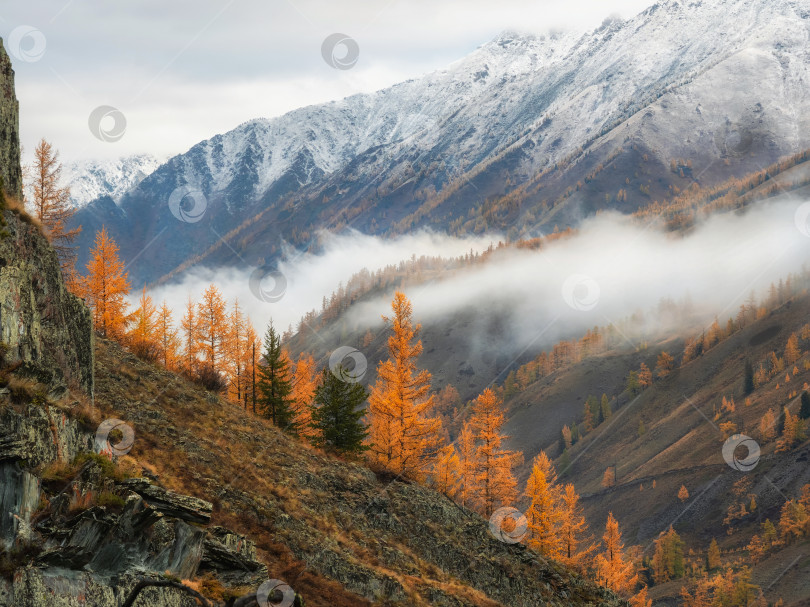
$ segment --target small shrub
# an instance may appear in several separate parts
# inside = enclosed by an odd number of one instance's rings
[[[120,496],[110,491],[102,491],[97,497],[95,501],[97,505],[113,510],[119,511],[123,509],[126,501]]]
[[[75,468],[76,472],[86,465],[88,462],[92,462],[99,467],[104,478],[109,478],[115,480],[123,480],[116,466],[111,460],[104,456],[93,452],[82,452],[77,454],[72,463]]]
[[[10,582],[12,581],[15,571],[19,568],[27,565],[42,552],[41,546],[34,544],[13,547],[9,552],[3,552],[0,556],[0,576]]]
[[[187,379],[201,386],[211,392],[218,393],[223,391],[227,386],[227,380],[223,375],[208,365],[200,365],[192,371],[187,371],[183,372],[183,376]]]
[[[221,601],[225,599],[226,589],[218,579],[211,573],[206,573],[203,577],[199,579],[198,584],[200,593],[207,598],[218,601]]]

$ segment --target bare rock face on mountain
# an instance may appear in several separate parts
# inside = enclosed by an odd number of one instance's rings
[[[14,88],[14,74],[10,60],[4,49],[0,43],[0,176],[3,180],[7,192],[18,198],[22,197],[22,178],[20,160],[19,127],[19,107]]]
[[[4,225],[0,234],[0,338],[6,363],[22,363],[40,381],[56,392],[64,391],[66,385],[76,385],[89,394],[93,388],[93,337],[90,313],[82,301],[66,290],[56,254],[39,228],[24,213],[3,208]],[[21,200],[22,190],[18,128],[18,104],[14,90],[14,75],[8,56],[0,43],[0,171],[5,187],[5,195]]]
[[[6,348],[5,359],[7,363],[21,362],[41,383],[47,384],[54,392],[63,392],[66,386],[76,385],[89,395],[93,388],[93,336],[90,312],[81,300],[68,292],[64,285],[56,253],[37,227],[22,217],[12,212],[5,212],[7,224],[0,238],[0,325],[1,339]]]

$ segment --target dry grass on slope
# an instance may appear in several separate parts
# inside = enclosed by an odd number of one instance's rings
[[[331,457],[281,434],[266,421],[258,419],[188,383],[168,371],[142,362],[113,343],[97,338],[96,365],[96,404],[105,417],[119,417],[135,427],[136,441],[130,456],[157,475],[162,486],[214,502],[213,522],[233,529],[254,539],[271,576],[284,580],[305,597],[308,607],[375,604],[386,605],[530,606],[538,603],[623,605],[610,593],[519,546],[510,546],[492,539],[483,520],[441,496],[419,485],[398,481],[386,485],[367,468]]]

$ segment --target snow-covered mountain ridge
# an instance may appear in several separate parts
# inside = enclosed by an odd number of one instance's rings
[[[663,168],[674,158],[689,158],[702,168],[728,154],[760,165],[810,142],[810,98],[808,88],[810,10],[805,0],[730,0],[682,2],[671,0],[655,4],[629,21],[608,20],[594,32],[534,35],[505,32],[448,68],[372,93],[299,109],[274,119],[256,119],[201,143],[163,165],[120,198],[121,215],[108,207],[88,208],[80,219],[93,228],[103,216],[119,226],[124,249],[135,255],[174,219],[165,204],[173,190],[184,185],[203,191],[208,201],[207,215],[187,241],[176,235],[157,260],[143,254],[139,260],[153,279],[215,243],[219,238],[204,228],[209,220],[220,235],[262,212],[275,216],[294,199],[302,233],[351,221],[362,230],[383,232],[395,225],[417,225],[425,216],[413,215],[424,201],[474,179],[477,190],[441,201],[431,214],[434,228],[444,229],[488,198],[506,193],[505,181],[516,185],[568,158],[584,162],[588,155],[611,158],[630,142]],[[573,196],[573,201],[591,206],[543,221],[569,224],[574,216],[592,212],[598,196],[614,195],[618,188],[611,182],[593,197]],[[272,258],[281,232],[269,227],[247,253],[246,258]],[[630,191],[655,196],[669,185],[650,167]],[[523,226],[550,209],[526,206],[499,227]],[[746,149],[729,149],[729,141],[738,141],[743,130]],[[132,217],[149,229],[131,230]]]
[[[67,163],[62,166],[62,185],[70,187],[70,203],[75,207],[79,208],[94,200],[103,196],[109,196],[117,202],[122,195],[137,185],[162,164],[162,160],[150,154],[138,154],[113,160],[101,161],[89,160]]]

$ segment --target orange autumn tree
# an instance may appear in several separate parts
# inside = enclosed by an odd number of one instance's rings
[[[469,423],[476,439],[474,480],[476,488],[476,510],[488,517],[498,507],[511,504],[517,496],[517,482],[512,470],[521,462],[520,454],[503,448],[503,441],[509,437],[502,434],[502,428],[504,421],[502,402],[491,389],[487,388],[473,403],[471,416]]]
[[[590,542],[588,526],[584,516],[584,512],[573,484],[567,483],[564,488],[561,496],[562,502],[559,530],[562,546],[560,560],[570,567],[584,570],[591,553],[595,550],[596,546]]]
[[[65,277],[71,281],[74,276],[74,266],[76,258],[75,249],[70,246],[81,231],[81,226],[68,230],[66,225],[77,210],[69,205],[70,187],[60,187],[62,167],[58,153],[43,137],[35,149],[33,165],[26,170],[32,177],[30,184],[31,198],[28,202],[33,214],[42,226],[44,232],[56,251]]]
[[[102,230],[97,233],[87,266],[88,275],[81,280],[81,292],[92,311],[94,327],[104,337],[120,339],[124,336],[127,322],[126,313],[127,305],[126,298],[130,291],[130,287],[123,263],[119,258],[117,244],[107,235],[106,228],[102,227]]]
[[[458,493],[460,486],[460,460],[455,448],[451,445],[446,445],[440,451],[435,463],[432,475],[432,484],[437,491],[451,498],[455,498]]]
[[[137,356],[146,360],[155,360],[157,356],[158,345],[156,340],[157,308],[144,287],[139,302],[139,306],[131,316],[130,320],[132,327],[127,336],[130,349]]]
[[[604,552],[596,556],[596,567],[597,579],[600,584],[627,598],[634,591],[638,578],[634,563],[625,554],[618,523],[611,512],[608,517],[603,538]]]
[[[561,507],[561,497],[559,488],[555,485],[557,477],[554,465],[542,450],[533,460],[532,469],[526,485],[525,495],[529,500],[529,504],[526,514],[530,535],[528,539],[528,544],[543,555],[555,559],[560,559],[564,553],[564,539],[560,532],[563,515]]]
[[[475,438],[472,429],[468,423],[463,426],[457,440],[458,448],[458,486],[456,496],[457,501],[463,506],[469,507],[471,503],[475,482]]]
[[[370,460],[396,473],[419,480],[424,478],[432,460],[439,450],[440,421],[431,416],[435,398],[430,392],[431,375],[427,370],[417,370],[416,360],[422,351],[422,343],[417,338],[421,325],[414,326],[412,322],[412,304],[403,293],[396,291],[391,307],[394,315],[390,318],[383,316],[383,320],[391,325],[392,333],[388,339],[389,359],[379,364],[377,370],[377,381],[371,388],[368,411],[369,435],[368,440]]]
[[[247,331],[247,320],[241,310],[238,299],[235,299],[230,313],[226,319],[226,334],[224,342],[225,365],[228,378],[228,397],[238,403],[242,402],[245,383],[245,359],[244,350],[247,346],[245,339]]]
[[[313,438],[315,432],[311,425],[312,419],[312,409],[316,390],[318,385],[315,361],[312,355],[302,353],[293,367],[293,382],[291,396],[294,422],[299,429],[299,436],[303,438]]]
[[[225,349],[227,334],[227,326],[226,305],[221,293],[215,285],[211,284],[204,292],[202,300],[197,306],[197,323],[196,327],[197,339],[197,349],[202,356],[207,367],[215,373],[220,371],[222,366],[222,359],[226,354]]]
[[[257,393],[257,362],[261,357],[261,350],[262,344],[252,324],[248,323],[246,329],[244,357],[245,377],[245,384],[243,397],[245,410],[252,408],[253,414],[257,413],[256,407],[258,394]]]
[[[186,312],[181,321],[181,328],[183,332],[184,354],[183,363],[187,372],[191,372],[195,367],[198,350],[197,344],[198,340],[196,308],[190,294],[186,305]]]
[[[157,313],[156,330],[157,358],[160,363],[165,367],[172,370],[176,368],[180,343],[178,332],[173,323],[172,311],[164,299]]]

